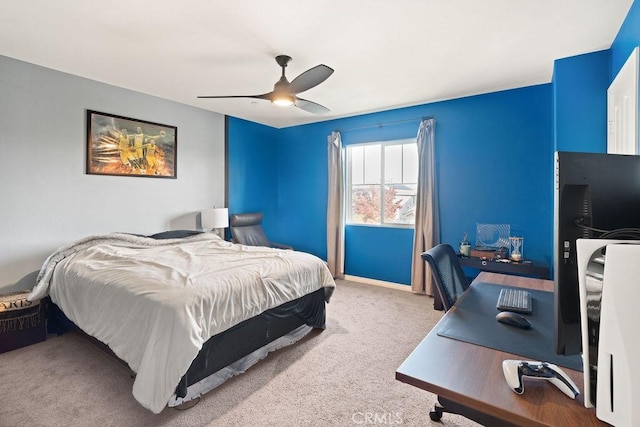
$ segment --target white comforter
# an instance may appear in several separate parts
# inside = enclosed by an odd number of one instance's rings
[[[159,240],[124,234],[113,234],[90,237],[61,248],[49,257],[43,266],[38,281],[29,298],[33,300],[49,295],[70,319],[88,334],[107,344],[137,374],[133,387],[133,396],[145,407],[157,414],[164,408],[180,380],[207,339],[266,310],[325,287],[336,287],[331,275],[323,262],[315,256],[301,252],[231,244],[210,233],[181,239]]]

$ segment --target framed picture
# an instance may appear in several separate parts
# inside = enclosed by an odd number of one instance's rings
[[[177,127],[88,110],[87,115],[87,174],[168,178],[177,178]]]

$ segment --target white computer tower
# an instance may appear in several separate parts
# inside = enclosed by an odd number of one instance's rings
[[[603,421],[617,426],[640,425],[640,408],[637,404],[640,400],[640,370],[634,367],[633,362],[640,360],[640,241],[595,239],[577,239],[578,274],[580,297],[582,340],[584,375],[584,402],[587,407],[596,406],[596,416]]]

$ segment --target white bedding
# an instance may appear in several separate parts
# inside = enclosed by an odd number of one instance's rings
[[[137,374],[133,387],[133,396],[145,407],[157,414],[165,407],[175,388],[206,340],[214,335],[262,312],[325,287],[335,288],[335,282],[323,261],[312,255],[301,252],[231,244],[210,233],[206,233],[182,239],[157,240],[125,234],[113,234],[89,237],[61,248],[49,257],[43,266],[38,282],[28,299],[33,300],[49,295],[70,319],[88,334],[107,344]]]

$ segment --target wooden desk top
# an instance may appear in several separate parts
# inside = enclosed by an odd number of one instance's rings
[[[437,335],[437,325],[416,348],[396,371],[396,379],[400,381],[431,392],[469,407],[522,426],[599,426],[606,425],[596,418],[594,408],[588,409],[584,407],[583,372],[562,368],[578,386],[581,392],[577,399],[571,399],[547,381],[527,379],[524,395],[518,395],[511,390],[506,383],[502,368],[502,361],[506,359],[522,360],[520,356],[444,337]],[[481,272],[472,285],[479,281],[553,292],[553,281],[485,272]]]

